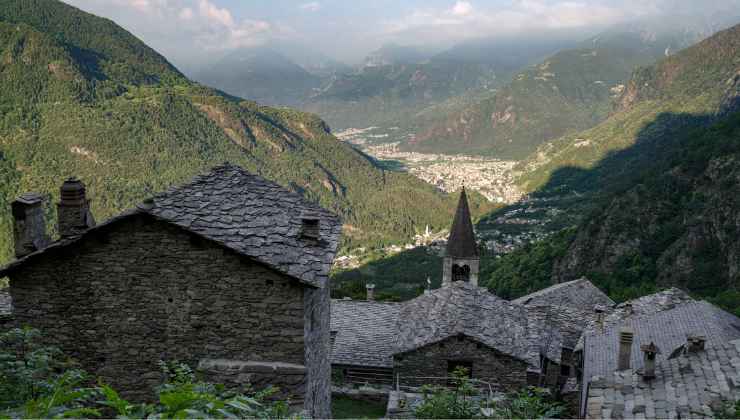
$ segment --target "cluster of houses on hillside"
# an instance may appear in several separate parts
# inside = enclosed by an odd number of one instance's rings
[[[16,260],[0,270],[0,277],[10,278],[10,288],[0,292],[0,329],[27,324],[45,331],[45,338],[75,357],[83,367],[133,398],[145,398],[161,379],[157,361],[175,359],[195,365],[208,378],[231,386],[276,384],[312,417],[330,417],[332,382],[359,383],[388,391],[393,402],[403,398],[403,390],[431,383],[444,383],[452,371],[463,367],[469,376],[496,391],[509,391],[532,385],[548,388],[586,418],[682,418],[713,417],[740,398],[740,319],[706,302],[695,300],[676,288],[617,304],[585,278],[567,282],[509,301],[478,285],[480,257],[464,190],[460,199],[445,250],[442,286],[403,303],[375,302],[371,286],[366,300],[330,300],[328,275],[340,241],[341,223],[337,216],[290,191],[227,163],[178,187],[172,188],[103,223],[95,224],[83,182],[72,178],[63,183],[57,208],[59,239],[52,242],[46,232],[44,196],[27,193],[12,203]]]

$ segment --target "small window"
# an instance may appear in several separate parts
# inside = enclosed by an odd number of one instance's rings
[[[301,237],[309,239],[318,240],[320,236],[320,223],[319,219],[315,219],[303,218],[302,221],[302,226]]]

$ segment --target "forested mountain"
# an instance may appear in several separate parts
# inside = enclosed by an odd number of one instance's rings
[[[566,227],[499,258],[489,254],[482,259],[480,282],[503,298],[514,298],[561,281],[587,276],[616,300],[623,301],[663,287],[676,285],[740,314],[740,251],[737,240],[740,230],[740,40],[740,24],[653,64],[636,70],[617,99],[615,113],[591,129],[547,142],[518,166],[519,184],[532,194],[521,206],[551,215]],[[358,286],[372,279],[375,272],[383,272],[383,279],[396,279],[387,289],[397,294],[406,291],[413,293],[424,287],[424,277],[413,274],[420,269],[435,280],[442,265],[437,254],[416,249],[339,275],[345,293],[360,294]],[[478,232],[485,232],[489,223],[509,211],[508,207],[483,218],[478,225]],[[527,229],[528,224],[511,226]]]
[[[411,150],[426,152],[463,153],[490,155],[507,159],[522,159],[546,141],[591,127],[606,119],[612,110],[612,101],[621,95],[632,72],[636,67],[653,63],[659,58],[699,40],[703,33],[672,29],[653,31],[641,26],[614,29],[581,43],[574,48],[560,51],[539,64],[532,66],[517,74],[493,96],[471,105],[464,109],[427,122],[416,129],[416,134],[406,147]]]
[[[77,175],[87,183],[96,217],[101,220],[131,206],[148,195],[171,186],[226,160],[231,161],[303,194],[342,215],[345,223],[345,245],[379,243],[406,238],[428,223],[434,226],[446,225],[454,210],[454,200],[406,174],[384,171],[359,152],[336,140],[319,117],[297,111],[270,108],[232,97],[190,82],[161,56],[109,20],[99,18],[55,0],[3,0],[0,9],[0,201],[0,261],[9,257],[11,232],[8,202],[21,192],[32,190],[48,194],[50,228],[60,183],[66,176]],[[478,212],[488,208],[479,200]]]
[[[574,192],[581,195],[586,212],[579,226],[497,260],[488,269],[489,286],[515,294],[552,282],[588,275],[617,298],[627,298],[657,287],[676,285],[713,300],[739,313],[740,251],[736,238],[740,232],[740,72],[740,25],[721,32],[691,48],[635,72],[619,100],[619,112],[593,129],[548,143],[520,167],[531,170],[520,181],[544,195]]]
[[[321,91],[305,102],[301,108],[321,115],[333,128],[366,127],[373,125],[398,126],[409,127],[419,113],[436,115],[434,106],[443,106],[445,113],[451,104],[455,108],[491,94],[495,88],[509,80],[511,76],[522,67],[537,61],[569,43],[561,37],[546,38],[530,37],[531,38],[485,40],[460,44],[424,60],[421,52],[410,53],[404,49],[390,48],[370,55],[366,60],[368,64],[353,72],[337,75],[325,83]]]

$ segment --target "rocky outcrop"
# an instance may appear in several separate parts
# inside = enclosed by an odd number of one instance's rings
[[[555,264],[553,275],[554,279],[563,280],[594,272],[610,275],[637,275],[654,276],[659,286],[679,286],[693,291],[720,290],[737,287],[740,276],[740,244],[737,239],[740,228],[740,213],[736,210],[740,204],[737,197],[740,192],[740,161],[735,154],[711,159],[705,169],[694,174],[690,168],[676,167],[649,183],[639,185],[617,197],[580,230],[565,256]]]

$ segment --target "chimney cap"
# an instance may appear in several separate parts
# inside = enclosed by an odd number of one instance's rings
[[[38,193],[32,192],[28,192],[19,196],[15,201],[20,203],[29,205],[36,204],[40,203],[44,201],[44,196]]]
[[[64,182],[60,188],[60,204],[71,206],[82,205],[86,202],[86,188],[84,183],[76,177],[71,177],[64,181]]]

